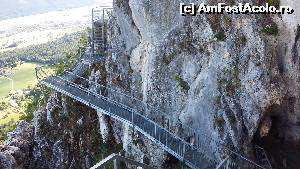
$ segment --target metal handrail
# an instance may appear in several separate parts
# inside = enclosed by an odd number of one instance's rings
[[[72,84],[72,86],[80,90],[84,91],[84,93],[89,93],[89,94],[93,93],[96,97],[104,99],[116,105],[118,105],[128,110],[133,113],[138,115],[154,125],[154,126],[158,126],[160,128],[165,132],[172,136],[174,138],[182,142],[182,144],[186,147],[190,144],[186,142],[186,141],[178,137],[169,131],[165,128],[157,124],[153,121],[142,115],[134,111],[134,109],[131,109],[126,106],[127,105],[120,104],[120,103],[110,99],[110,98],[105,97],[98,94],[92,91],[87,88],[80,86],[79,85],[75,83],[62,78],[63,77],[57,77],[61,80],[70,84]],[[181,155],[182,160],[185,157],[182,155],[185,155],[184,150],[183,150],[181,154],[177,154],[177,155]],[[143,131],[143,129],[136,126],[132,123],[129,121],[133,126],[141,130],[138,131]],[[204,153],[203,155],[202,153],[203,157],[207,158]],[[170,150],[176,153],[176,150]],[[165,145],[162,143],[165,147],[166,146],[168,145]],[[187,149],[186,148],[182,148],[185,149]],[[126,121],[125,118],[124,120]],[[165,143],[167,144],[167,142]],[[188,160],[187,158],[186,160]],[[167,140],[167,137],[166,138]]]
[[[88,88],[83,87],[71,81],[65,79],[61,77],[57,76],[59,78],[64,81],[66,81],[71,84],[78,87],[81,90],[95,94],[98,96],[102,97],[100,98],[105,98],[107,100],[111,102],[113,102],[120,105],[124,108],[128,110],[137,112],[139,110],[132,108],[128,107],[128,106],[116,101],[104,96],[100,95],[97,93],[93,91],[88,89]],[[85,80],[89,82],[93,83],[97,85],[111,90],[117,93],[131,98],[131,97],[132,96],[127,95],[112,88],[107,87],[102,85],[89,80],[84,78],[77,75],[77,76],[83,80]],[[169,132],[176,137],[187,143],[185,140],[175,135],[167,129],[166,128],[161,126],[164,129]],[[146,116],[143,114],[138,114],[142,116],[143,116],[148,119],[152,122],[155,123],[155,122],[151,120],[151,117]],[[198,149],[195,147],[193,147],[193,149],[198,150],[202,152],[204,151]],[[167,116],[168,115],[162,112],[163,114]],[[132,97],[133,100],[135,98],[133,97]],[[167,118],[169,118],[168,116]],[[184,125],[183,123],[182,125]],[[188,144],[190,144],[189,142]]]
[[[102,95],[100,95],[94,91],[92,91],[86,87],[84,87],[71,81],[67,80],[62,77],[56,77],[71,84],[75,87],[88,93],[92,93],[96,96],[118,105],[119,105],[125,109],[130,110],[128,111],[138,112],[138,109],[129,107],[128,106],[116,101]],[[146,105],[148,105],[147,104],[140,100],[132,96],[130,96],[112,88],[105,86],[77,75],[71,72],[67,71],[66,70],[66,74],[72,75],[75,76],[80,79],[86,81],[90,85],[94,85],[98,88],[99,86],[103,88],[127,97],[136,101],[138,101]],[[159,125],[160,127],[170,134],[174,136],[173,137],[178,139],[186,144],[191,146],[191,148],[198,151],[199,152],[203,153],[204,156],[212,161],[214,161],[213,159],[205,155],[205,154],[204,150],[198,148],[201,148],[199,147],[195,147],[189,143],[187,142],[179,136],[175,135],[172,130],[170,131],[164,127]],[[233,154],[237,155],[238,156],[242,159],[262,169],[264,169],[264,168],[254,162],[231,150],[224,146],[221,146],[224,148],[228,150]],[[150,122],[156,125],[157,125],[155,121],[150,120],[153,118],[143,115],[137,113],[142,116]],[[166,118],[170,119],[166,113],[164,112],[160,112],[164,115],[166,115],[165,119]],[[184,126],[180,121],[178,121],[180,124]],[[191,128],[187,126],[188,129],[191,129]],[[194,133],[196,131],[192,129]]]

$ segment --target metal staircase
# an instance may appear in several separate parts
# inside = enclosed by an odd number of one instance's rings
[[[236,161],[246,163],[250,166],[261,169],[269,169],[257,164],[254,162],[229,149],[230,155],[218,165],[219,161],[210,155],[208,155],[210,145],[214,142],[211,137],[203,134],[200,129],[196,130],[182,123],[178,119],[174,120],[170,115],[157,109],[134,97],[126,94],[117,89],[106,86],[100,84],[85,78],[73,71],[66,71],[64,75],[60,76],[49,76],[48,72],[42,68],[38,68],[36,74],[40,84],[44,85],[54,90],[70,97],[115,119],[130,126],[134,130],[136,130],[155,143],[161,148],[166,151],[191,168],[196,169],[210,169],[214,168],[219,169],[241,169]],[[96,38],[98,28],[95,28],[94,19],[97,10],[93,10],[93,36],[92,51],[94,51],[92,56],[95,56],[97,51],[106,51],[106,46],[103,31],[100,37],[103,40]],[[105,45],[95,46],[96,42]],[[103,26],[99,28],[103,30]],[[105,8],[103,8],[102,13]]]
[[[112,7],[107,6],[103,6],[101,7],[92,9],[92,52],[93,56],[96,55],[101,55],[105,53],[108,46],[107,43],[107,35],[108,21],[110,17],[110,12],[112,11]]]

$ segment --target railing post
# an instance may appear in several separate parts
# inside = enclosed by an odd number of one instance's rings
[[[168,137],[167,132],[165,132],[166,134],[165,133],[166,139],[166,145],[168,148]]]
[[[145,114],[148,114],[148,111],[147,104],[143,101],[145,108]]]
[[[134,136],[134,112],[131,112],[132,116],[132,130],[133,134],[132,132],[133,136]]]
[[[156,137],[157,133],[156,129],[157,130],[156,124],[154,122],[154,126],[155,132],[154,133],[154,137]]]
[[[111,112],[111,103],[107,104],[109,105],[108,110],[109,108],[109,115]]]
[[[185,154],[186,144],[187,143],[183,142],[183,148],[182,153],[183,153],[182,157],[183,159],[183,163],[185,160]]]
[[[97,90],[99,89],[99,92],[102,97],[102,92],[101,92],[101,85],[99,85],[98,83],[96,85]],[[100,87],[99,87],[100,86]]]
[[[94,28],[95,30],[94,25],[94,9],[92,9],[92,41],[91,39],[92,43],[91,41],[92,45],[92,55],[94,58],[94,52],[95,54],[94,47],[95,47],[94,44],[94,35],[95,37],[94,32]]]
[[[230,165],[229,160],[229,158],[226,163],[226,169],[229,169],[229,163]]]
[[[90,108],[91,106],[91,101],[90,94],[90,90],[88,90],[88,104]],[[89,82],[89,87],[90,85],[90,80]]]
[[[105,8],[101,9],[103,10],[103,12],[102,16],[103,14],[102,19],[103,20],[102,23],[103,21],[102,26],[102,49],[104,53],[105,51],[105,46],[104,33],[105,29],[104,31],[105,27],[104,24],[105,26]]]
[[[161,142],[160,137],[160,132],[158,132],[158,141]],[[159,131],[160,131],[160,130],[159,129]]]
[[[200,147],[200,143],[199,134],[197,134],[197,146],[198,150]]]
[[[114,169],[119,169],[119,162],[116,158],[114,161]]]

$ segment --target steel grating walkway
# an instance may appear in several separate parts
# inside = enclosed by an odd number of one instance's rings
[[[119,96],[123,94],[122,93],[110,88],[101,85],[79,76],[70,72],[66,72],[65,76],[52,76],[38,81],[42,84],[74,99],[90,107],[100,111],[107,115],[132,127],[133,129],[138,131],[166,151],[184,163],[191,168],[196,169],[210,169],[214,168],[221,169],[240,169],[239,165],[238,165],[232,161],[246,162],[250,165],[258,169],[267,169],[233,151],[229,150],[230,154],[222,163],[217,166],[218,161],[207,156],[204,151],[210,144],[208,139],[204,136],[199,139],[200,135],[196,135],[196,131],[192,134],[197,137],[197,141],[196,146],[186,141],[186,135],[182,136],[174,131],[174,128],[165,126],[161,121],[164,118],[150,117],[146,116],[148,109],[147,107],[140,106],[142,104],[135,101],[133,104],[139,105],[140,107],[132,108],[114,97]],[[70,79],[76,79],[80,81],[79,84],[71,81],[67,77],[73,77]],[[44,72],[36,73],[41,76]],[[152,112],[159,117],[161,114],[156,114]],[[41,68],[36,70],[41,71]],[[130,96],[124,95],[133,99]],[[96,92],[94,91],[96,86]]]
[[[103,96],[91,91],[87,88],[69,81],[60,77],[50,77],[40,81],[40,83],[59,92],[68,96],[84,104],[97,110],[101,111],[105,114],[127,124],[132,127],[157,144],[169,153],[185,163],[187,165],[192,168],[199,168],[200,165],[202,169],[215,168],[212,166],[215,166],[214,162],[188,143],[163,127],[151,120],[130,108],[107,97]]]

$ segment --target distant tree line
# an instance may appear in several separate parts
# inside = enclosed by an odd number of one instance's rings
[[[83,38],[81,37],[87,37],[87,31],[80,31],[82,32],[71,33],[73,34],[68,34],[54,41],[49,42],[44,44],[34,45],[27,47],[10,51],[8,51],[0,53],[0,67],[10,67],[16,65],[16,63],[20,61],[40,63],[41,64],[57,64],[63,62],[67,60],[69,55],[70,55],[70,51],[77,51]]]

